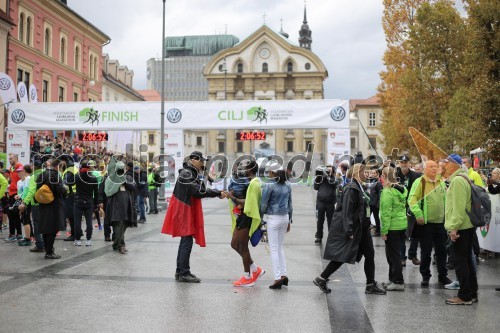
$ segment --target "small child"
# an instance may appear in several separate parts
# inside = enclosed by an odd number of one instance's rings
[[[245,199],[247,190],[249,185],[249,178],[244,176],[238,176],[238,172],[235,170],[228,186],[228,191],[233,192],[234,197],[238,199]],[[241,215],[244,205],[239,203],[234,199],[232,200],[234,204],[233,213],[237,219]]]

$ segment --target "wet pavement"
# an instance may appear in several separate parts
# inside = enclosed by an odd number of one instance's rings
[[[129,251],[125,256],[111,250],[111,243],[104,243],[103,231],[95,230],[93,247],[75,247],[73,243],[56,240],[56,253],[62,255],[61,260],[45,260],[42,253],[30,253],[27,248],[4,242],[8,229],[0,237],[0,332],[70,332],[74,331],[101,332],[233,332],[237,331],[266,332],[495,332],[500,326],[500,295],[493,290],[500,285],[500,259],[489,259],[478,266],[479,302],[471,306],[446,306],[444,301],[456,293],[438,286],[436,267],[431,267],[434,276],[428,288],[421,288],[418,267],[409,262],[404,270],[406,288],[405,292],[392,292],[385,296],[368,295],[364,294],[365,278],[362,264],[344,266],[332,276],[330,286],[334,290],[327,296],[311,283],[328,262],[321,260],[322,246],[314,245],[315,223],[315,192],[309,187],[293,186],[294,221],[291,232],[285,236],[285,252],[290,285],[279,290],[269,290],[273,278],[268,246],[262,243],[251,250],[254,261],[268,271],[253,287],[244,289],[232,287],[231,281],[238,279],[243,271],[240,258],[230,247],[230,219],[226,200],[208,199],[203,200],[205,216],[207,248],[194,245],[191,260],[191,271],[203,280],[200,284],[178,283],[174,278],[178,239],[160,234],[164,213],[149,215],[147,223],[126,231],[126,240]],[[383,240],[374,237],[376,256],[376,277],[379,282],[387,280],[388,267],[385,257]],[[450,278],[455,278],[455,273],[450,271]]]

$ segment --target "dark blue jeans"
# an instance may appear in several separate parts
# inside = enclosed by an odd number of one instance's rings
[[[76,240],[80,240],[82,236],[81,227],[82,220],[82,216],[85,216],[86,224],[86,239],[89,240],[92,238],[92,234],[93,228],[92,224],[93,208],[93,204],[83,204],[75,203],[74,210],[75,222],[74,220],[75,238]]]
[[[424,280],[429,280],[431,276],[430,266],[431,264],[431,255],[433,244],[435,249],[435,250],[439,281],[444,280],[448,274],[446,267],[447,254],[446,251],[447,233],[444,227],[444,223],[428,223],[423,226],[423,233],[420,239],[421,243],[421,257],[420,272]]]
[[[138,206],[138,210],[140,215],[140,219],[146,219],[145,214],[145,198],[146,197],[138,195],[140,196],[137,196],[136,201]]]
[[[190,255],[192,250],[193,242],[193,236],[186,236],[181,238],[179,246],[177,260],[177,266],[176,273],[179,273],[181,275],[186,275],[190,273]]]
[[[33,232],[35,240],[35,244],[36,248],[41,249],[45,248],[44,247],[44,243],[42,234],[40,232],[40,210],[39,206],[31,206],[32,219],[33,225]]]

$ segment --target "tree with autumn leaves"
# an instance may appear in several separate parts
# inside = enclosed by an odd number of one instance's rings
[[[407,128],[413,127],[426,134],[437,145],[447,151],[467,154],[470,150],[480,147],[487,148],[491,158],[500,159],[500,117],[498,108],[500,96],[499,72],[500,40],[498,32],[500,20],[500,6],[497,0],[465,0],[466,16],[462,17],[450,0],[384,0],[383,27],[386,35],[387,49],[383,59],[387,69],[380,74],[382,81],[379,87],[379,95],[384,113],[381,129],[385,139],[386,153],[395,147],[409,150],[411,154],[418,155]]]

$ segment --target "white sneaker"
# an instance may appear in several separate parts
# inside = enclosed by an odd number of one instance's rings
[[[458,290],[460,289],[460,285],[459,281],[456,280],[451,283],[446,285],[445,284],[445,289],[454,290]]]
[[[82,244],[80,240],[75,240],[74,243],[75,246],[81,246],[81,244]]]
[[[403,284],[398,284],[391,282],[390,283],[385,285],[384,288],[385,290],[390,291],[404,291],[405,289],[405,285]]]
[[[87,240],[86,242],[86,246],[93,246],[93,244],[92,240]]]

